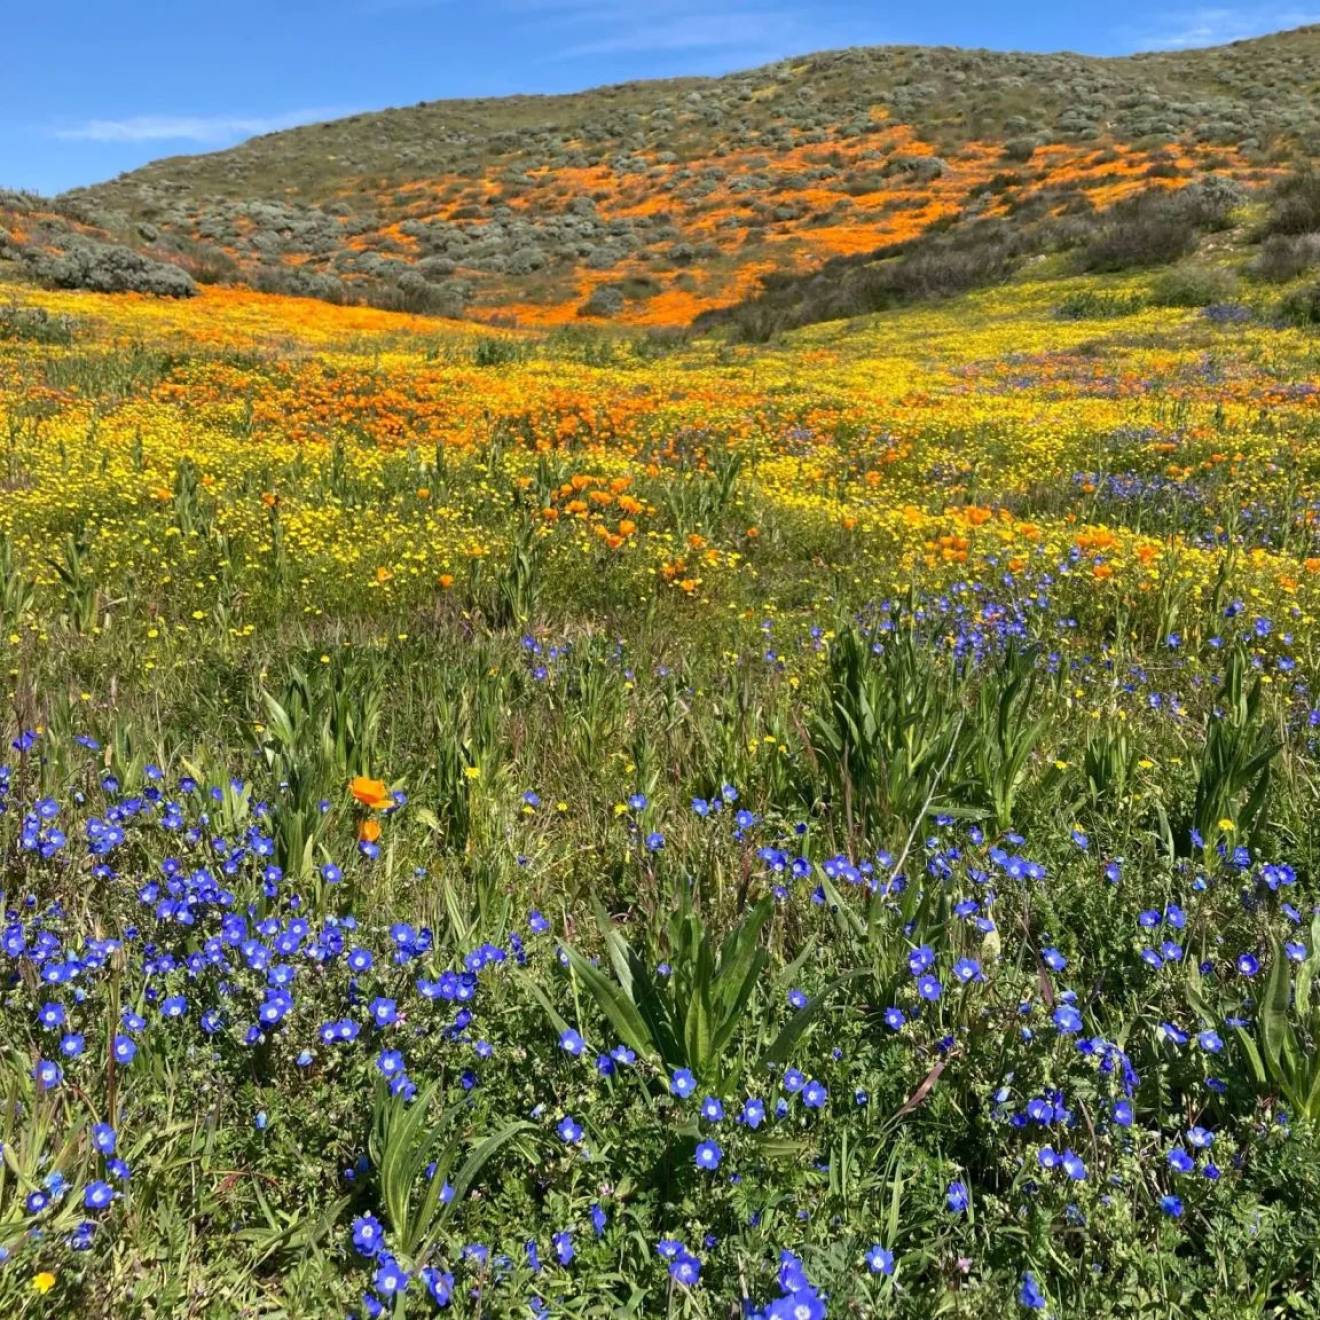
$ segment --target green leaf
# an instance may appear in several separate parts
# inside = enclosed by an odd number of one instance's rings
[[[834,979],[802,1009],[797,1011],[784,1026],[771,1044],[760,1056],[758,1067],[774,1062],[783,1062],[791,1052],[797,1041],[823,1011],[832,995],[849,981],[872,974],[868,969],[854,969]]]

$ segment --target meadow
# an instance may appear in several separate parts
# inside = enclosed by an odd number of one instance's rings
[[[1320,340],[1248,297],[1204,306],[1161,305],[1149,274],[1068,276],[1053,269],[954,299],[803,329],[765,344],[593,326],[517,331],[208,285],[189,300],[0,287],[0,629],[4,682],[0,1310],[10,1315],[759,1317],[1317,1315],[1320,1226],[1320,921],[1315,908],[1320,721]]]

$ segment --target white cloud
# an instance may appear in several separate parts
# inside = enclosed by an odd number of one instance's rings
[[[52,135],[60,139],[110,143],[129,143],[159,141],[188,142],[212,146],[234,143],[253,136],[351,114],[350,109],[321,107],[270,115],[139,115],[116,119],[91,119],[81,124],[53,129]]]
[[[1158,28],[1144,30],[1136,39],[1135,48],[1147,50],[1174,50],[1218,45],[1320,22],[1320,8],[1304,9],[1265,4],[1253,4],[1244,6],[1206,7],[1170,12]]]
[[[644,53],[654,51],[761,51],[777,37],[787,36],[792,28],[785,15],[771,12],[746,12],[735,15],[687,15],[665,21],[625,24],[615,31],[565,47],[556,53],[562,58],[617,53]]]

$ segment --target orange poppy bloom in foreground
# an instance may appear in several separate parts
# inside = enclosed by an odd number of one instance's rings
[[[393,805],[393,799],[383,781],[357,775],[350,783],[350,791],[356,801],[369,809],[380,810]]]

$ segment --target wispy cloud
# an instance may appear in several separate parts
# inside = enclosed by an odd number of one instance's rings
[[[186,142],[211,146],[231,144],[253,136],[351,114],[353,110],[340,107],[319,107],[268,115],[139,115],[120,118],[94,118],[79,124],[54,128],[50,134],[58,139],[109,143],[130,143],[164,141]]]
[[[636,21],[637,9],[599,35],[566,45],[555,53],[563,59],[602,54],[677,51],[761,51],[797,32],[798,26],[793,16],[779,10],[747,10],[730,14],[688,13],[657,19],[650,15],[643,21]]]
[[[1241,6],[1203,7],[1168,12],[1158,27],[1143,29],[1133,35],[1136,49],[1159,50],[1182,49],[1218,45],[1320,22],[1320,8],[1302,8],[1265,4],[1250,4]]]

